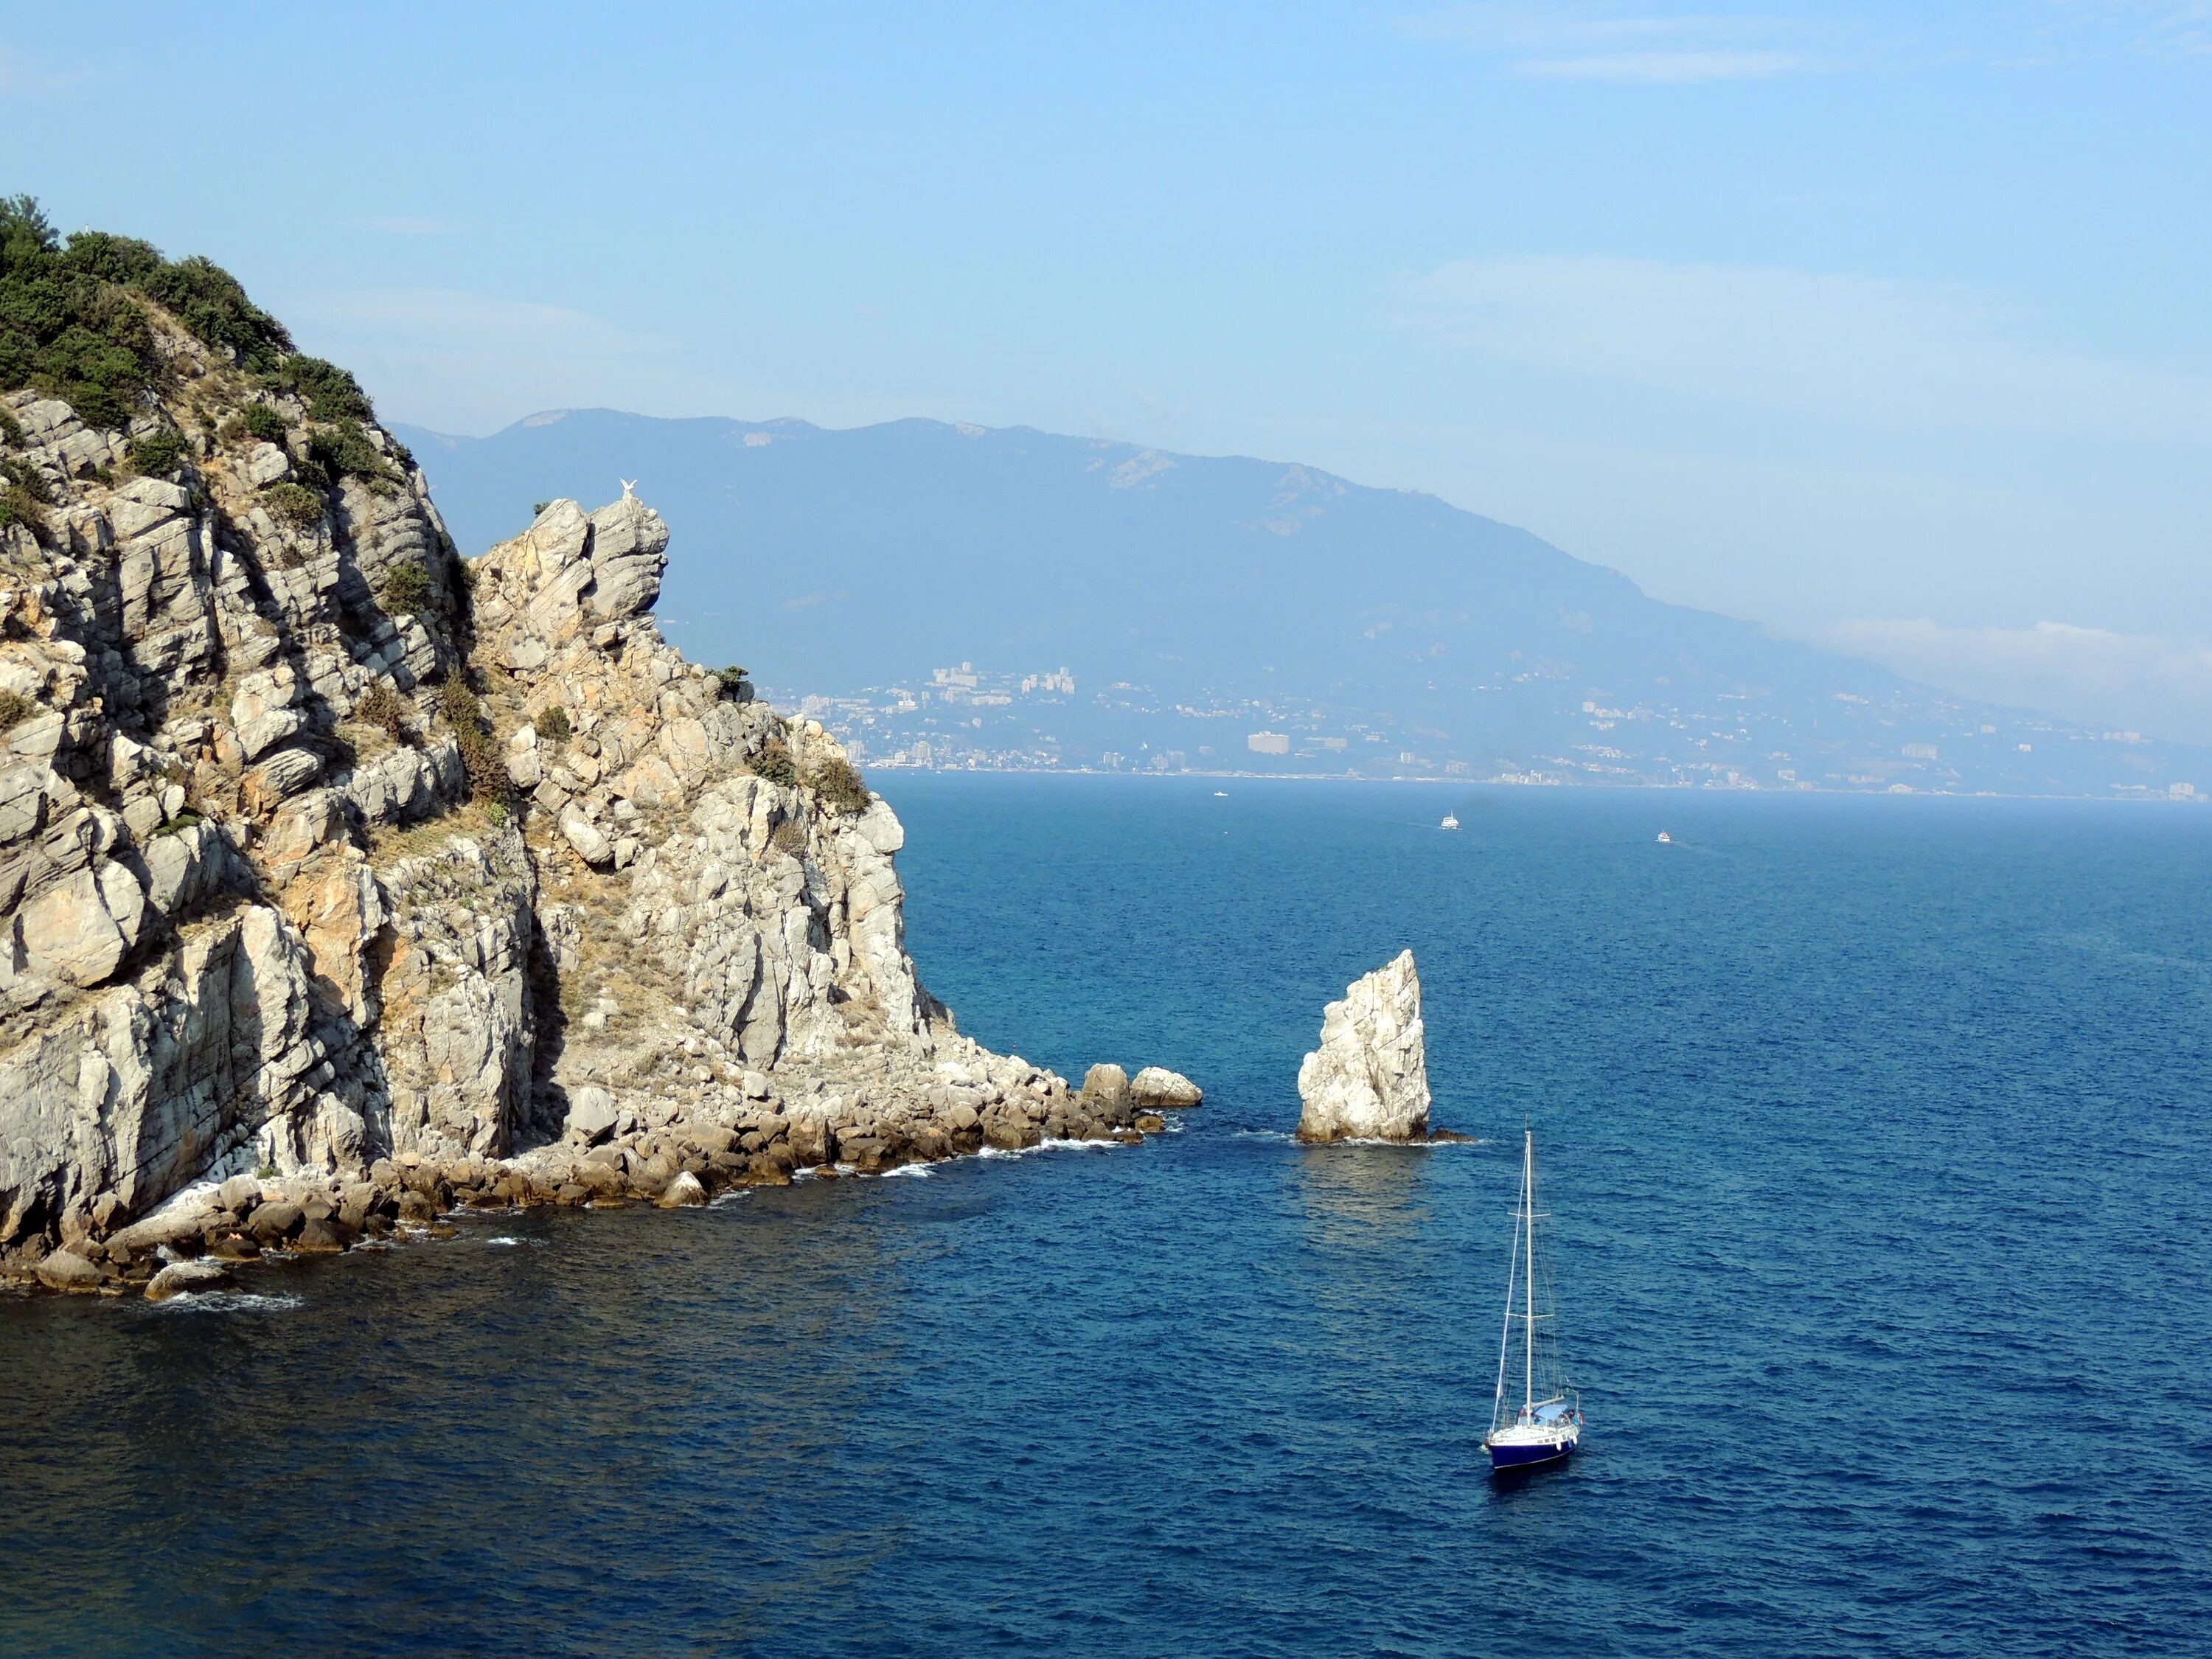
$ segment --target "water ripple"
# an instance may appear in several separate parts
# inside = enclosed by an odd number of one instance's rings
[[[1462,838],[1416,833],[1397,791],[1238,789],[1235,798],[1010,781],[899,781],[917,956],[969,1031],[1077,1075],[1095,1059],[1168,1063],[1207,1085],[1207,1106],[1117,1156],[972,1158],[910,1179],[806,1181],[700,1209],[464,1217],[459,1239],[267,1267],[238,1291],[146,1304],[4,1302],[1,1651],[102,1656],[305,1649],[453,1654],[1155,1655],[2075,1655],[2185,1652],[2212,1606],[2212,1390],[2201,1362],[2212,1280],[2207,1001],[2212,848],[2188,814],[1666,798],[1668,824],[1711,856],[1651,864],[1641,795],[1483,794]],[[1294,1074],[1328,997],[1405,943],[1421,956],[1439,1121],[1486,1138],[1448,1157],[1296,1144]],[[1482,1451],[1520,1121],[1528,1115],[1547,1160],[1569,1350],[1583,1377],[1590,1434],[1575,1467],[1510,1485],[1489,1479]]]

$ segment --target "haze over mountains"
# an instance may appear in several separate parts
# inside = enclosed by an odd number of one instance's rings
[[[404,428],[457,542],[471,556],[525,527],[532,503],[568,495],[593,505],[631,479],[674,527],[662,626],[695,659],[743,663],[778,698],[805,699],[872,763],[1261,771],[1798,787],[2163,794],[2197,782],[2202,751],[1968,702],[1729,618],[1653,600],[1620,574],[1579,561],[1529,534],[1417,493],[1367,489],[1295,464],[1176,455],[1102,441],[915,420],[837,432],[793,421],[670,420],[586,410],[538,415],[483,440]]]

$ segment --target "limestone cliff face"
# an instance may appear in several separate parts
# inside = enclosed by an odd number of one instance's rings
[[[564,1135],[580,1100],[636,1135],[696,1122],[782,1165],[858,1148],[926,1157],[1077,1121],[1060,1079],[969,1043],[919,984],[903,945],[896,817],[859,789],[836,743],[812,722],[788,722],[663,643],[650,620],[669,534],[657,514],[629,495],[591,514],[564,501],[471,568],[457,559],[412,459],[374,423],[319,421],[314,407],[156,316],[168,378],[120,433],[90,429],[65,404],[21,392],[0,397],[0,456],[46,501],[0,525],[0,1257],[25,1270],[61,1243],[84,1250],[198,1178],[254,1169],[329,1184],[381,1167],[500,1159]]]
[[[1012,1090],[1066,1091],[1057,1079],[969,1043],[919,983],[903,942],[902,890],[892,861],[904,833],[888,805],[858,793],[838,798],[822,781],[852,777],[842,748],[814,721],[788,721],[663,642],[649,621],[669,535],[657,514],[629,497],[586,516],[574,502],[553,502],[522,537],[494,550],[474,567],[476,647],[505,772],[526,813],[546,969],[561,988],[540,1063],[545,1131],[577,1088],[607,1089],[672,1121],[740,1100],[745,1071],[775,1069],[780,1097],[814,1093],[848,1127],[866,1122],[863,1094],[925,1116],[963,1091],[979,1113]]]
[[[1413,953],[1408,951],[1349,986],[1345,999],[1326,1006],[1320,1048],[1304,1056],[1297,1081],[1303,1104],[1297,1134],[1301,1139],[1320,1143],[1346,1139],[1422,1139],[1428,1134],[1431,1097],[1427,1081],[1419,978]]]

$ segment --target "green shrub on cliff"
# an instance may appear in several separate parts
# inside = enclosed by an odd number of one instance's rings
[[[166,262],[158,250],[143,240],[117,236],[106,232],[83,231],[72,237],[60,257],[62,264],[70,270],[113,284],[146,289],[160,275]],[[35,213],[35,203],[28,204]]]
[[[70,265],[34,200],[0,198],[0,391],[27,387],[65,400],[88,423],[111,429],[123,426],[157,374],[151,329],[143,311],[122,289]]]
[[[259,441],[283,445],[285,441],[289,429],[282,413],[269,405],[256,404],[246,406],[240,418],[245,432]]]
[[[398,744],[407,741],[407,706],[389,680],[380,678],[372,682],[355,704],[352,718],[382,730]]]
[[[0,457],[0,529],[12,523],[26,523],[36,529],[44,523],[40,508],[52,503],[52,491],[43,475],[27,462],[13,457]]]
[[[749,761],[749,768],[753,774],[772,783],[786,787],[795,786],[799,781],[797,769],[787,746],[781,738],[770,738],[760,752]]]
[[[477,695],[458,674],[445,682],[441,690],[444,719],[454,735],[476,800],[504,804],[511,794],[511,782]]]
[[[386,610],[394,614],[420,614],[428,610],[435,592],[428,571],[419,561],[409,560],[396,563],[386,573],[380,594]]]
[[[185,454],[185,444],[179,434],[165,430],[134,441],[128,450],[128,460],[132,470],[143,476],[155,477],[164,477],[175,471]]]
[[[10,729],[36,711],[36,703],[11,690],[0,690],[0,732]]]
[[[277,367],[293,350],[292,340],[281,323],[251,302],[234,276],[204,256],[191,256],[179,261],[167,262],[142,284],[147,293],[172,313],[188,331],[209,345],[230,349],[242,367],[260,372]],[[71,251],[81,238],[71,238]]]
[[[536,734],[541,742],[557,748],[572,735],[572,721],[564,706],[554,705],[540,712],[532,722]]]
[[[289,357],[264,374],[266,385],[296,394],[307,403],[310,417],[317,421],[338,422],[374,418],[370,401],[350,373],[325,360],[298,354]]]
[[[316,432],[309,441],[309,455],[331,479],[349,476],[368,480],[390,480],[393,474],[357,419],[347,418],[324,430]]]
[[[277,521],[296,530],[312,529],[321,523],[325,509],[323,501],[313,490],[295,483],[278,482],[262,492],[262,499]]]
[[[832,812],[852,816],[866,810],[872,799],[857,769],[843,757],[833,757],[815,770],[809,781],[822,804]]]
[[[145,300],[159,305],[201,342],[227,352],[248,370],[280,377],[333,419],[368,416],[368,401],[350,376],[318,360],[297,358],[283,326],[252,303],[234,277],[203,257],[169,261],[148,242],[96,231],[82,231],[62,241],[33,197],[0,198],[0,392],[29,388],[64,401],[88,424],[109,429],[123,428],[167,374],[154,343]]]

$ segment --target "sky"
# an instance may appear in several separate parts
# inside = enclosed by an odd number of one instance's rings
[[[388,419],[480,434],[541,409],[593,406],[849,425],[917,414],[1310,463],[1364,483],[1427,490],[1628,574],[1656,596],[1749,618],[1960,690],[2165,737],[2212,741],[2212,0],[2011,0],[2010,3],[1069,5],[223,8],[178,27],[173,9],[79,3],[0,10],[0,190],[33,192],[64,228],[96,225],[217,258],[312,349],[355,368]]]

